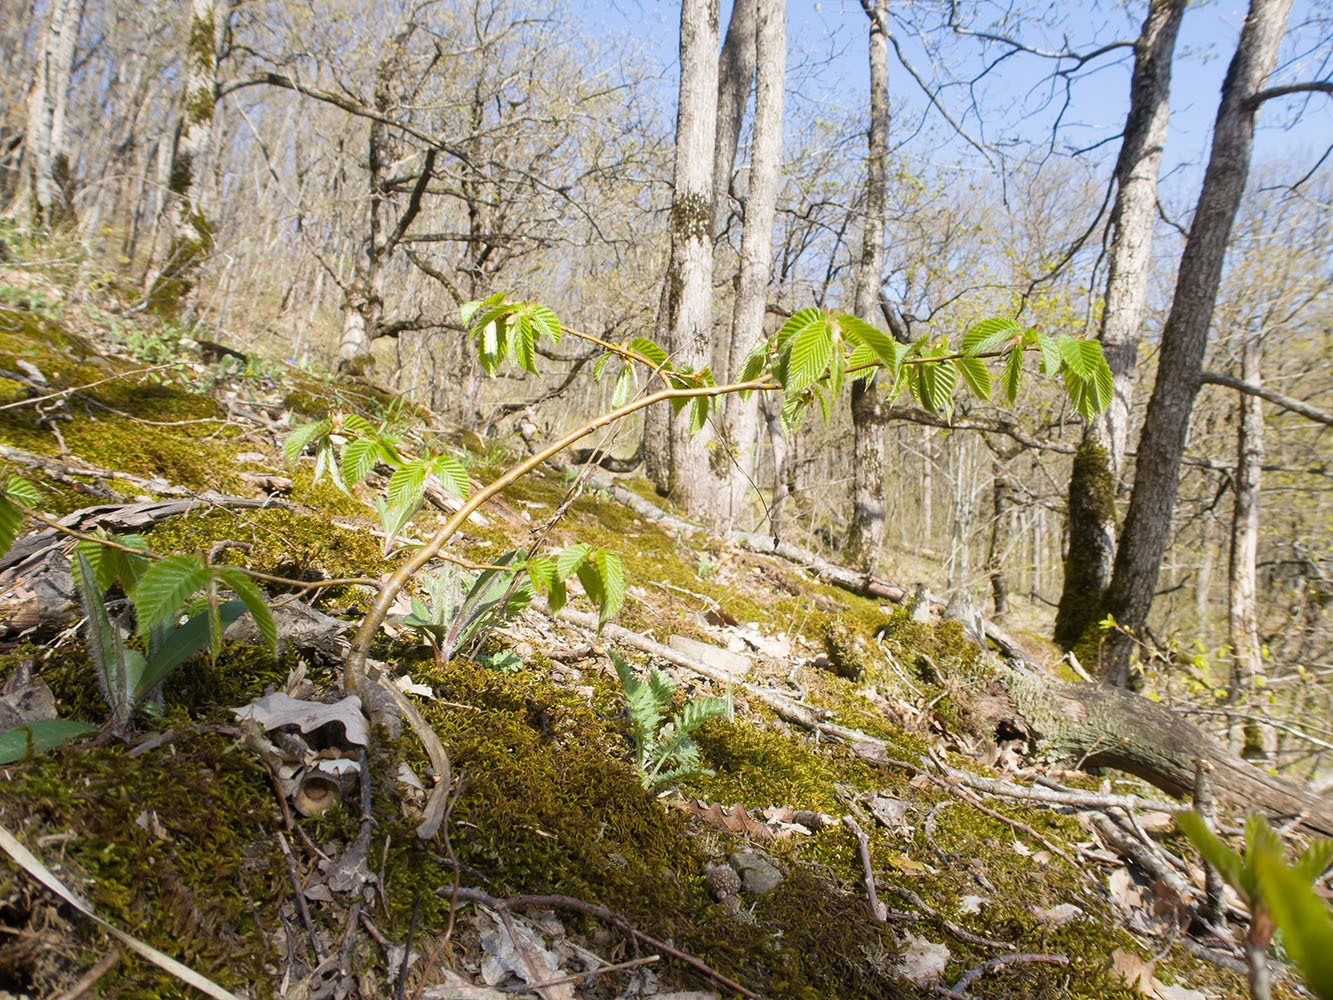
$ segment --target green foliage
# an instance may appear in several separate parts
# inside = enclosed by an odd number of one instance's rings
[[[37,488],[27,481],[12,475],[0,495],[0,554],[6,552],[16,539],[21,523],[24,509],[36,505],[40,498]]]
[[[84,540],[76,551],[75,582],[86,618],[85,637],[101,692],[110,712],[108,727],[114,732],[125,732],[140,704],[189,658],[205,649],[216,659],[225,628],[249,610],[268,646],[276,649],[277,635],[272,615],[260,590],[240,569],[228,566],[208,566],[193,555],[175,555],[150,564],[142,557]],[[117,584],[129,593],[137,619],[137,633],[146,639],[147,654],[126,644],[121,621],[110,614],[103,597],[104,591]],[[205,589],[206,597],[186,622],[178,626],[173,619],[194,593]],[[234,592],[237,599],[221,602],[217,593],[223,586]],[[131,535],[137,541],[129,548],[145,548],[142,539]]]
[[[53,749],[73,739],[97,732],[97,727],[80,721],[61,719],[49,719],[29,722],[0,733],[0,765],[10,764]]]
[[[639,678],[618,651],[610,650],[609,654],[618,675],[629,714],[635,761],[646,789],[668,784],[690,774],[712,774],[703,765],[691,734],[706,720],[727,716],[730,707],[727,698],[697,698],[690,701],[667,721],[667,714],[674,700],[675,688],[673,681],[653,666],[646,679]]]
[[[1258,938],[1255,943],[1265,950],[1270,943],[1272,925],[1281,930],[1286,950],[1320,1000],[1333,1000],[1333,926],[1328,907],[1314,892],[1311,885],[1333,862],[1333,839],[1322,839],[1311,844],[1294,866],[1285,863],[1281,842],[1264,817],[1254,812],[1247,815],[1244,857],[1214,835],[1198,812],[1186,812],[1176,815],[1177,823],[1204,857],[1240,895],[1251,911],[1252,934]]]

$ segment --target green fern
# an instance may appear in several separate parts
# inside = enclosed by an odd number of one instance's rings
[[[704,767],[691,734],[707,720],[727,715],[730,708],[728,700],[720,698],[697,698],[690,701],[668,721],[664,721],[674,699],[675,686],[672,680],[655,667],[650,668],[647,678],[640,678],[618,652],[611,650],[609,654],[620,681],[630,718],[631,737],[634,745],[636,767],[639,771],[645,788],[663,787],[691,774],[713,773]]]

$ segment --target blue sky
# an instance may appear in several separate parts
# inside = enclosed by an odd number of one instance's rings
[[[1184,16],[1174,65],[1171,126],[1164,166],[1164,196],[1188,208],[1206,160],[1219,89],[1244,16],[1245,3],[1233,0],[1192,3]],[[789,84],[792,106],[802,102],[833,119],[862,115],[868,87],[865,16],[856,0],[799,0],[788,5]],[[988,80],[987,109],[982,121],[971,115],[963,91],[946,92],[941,99],[971,135],[1034,141],[1049,135],[1054,106],[1049,88],[1040,84],[1051,63],[1035,57],[1016,57]],[[1131,54],[1124,52],[1106,56],[1074,79],[1056,151],[1106,142],[1092,154],[1112,161],[1127,102]],[[1261,113],[1255,163],[1286,159],[1293,163],[1292,180],[1311,168],[1333,141],[1333,97],[1313,94],[1310,98],[1270,102]],[[660,69],[664,101],[674,102],[679,5],[669,0],[592,0],[584,8],[588,22],[642,48],[645,57]],[[894,137],[910,155],[967,160],[971,155],[964,143],[947,138],[948,126],[928,107],[919,89],[891,56],[890,83],[895,110]],[[1051,6],[1063,19],[1041,39],[1031,27],[1024,30],[1042,46],[1056,48],[1065,32],[1076,49],[1115,39],[1133,39],[1147,6],[1141,0],[1130,5],[1093,2]],[[1275,82],[1329,78],[1333,47],[1325,40],[1333,34],[1333,15],[1323,12],[1317,0],[1297,0]],[[906,55],[925,78],[933,76],[928,52],[918,39],[895,29]],[[954,45],[948,68],[957,73],[973,73],[980,64],[971,41]],[[999,8],[972,3],[976,21],[997,16]],[[915,122],[925,123],[924,132],[914,132]],[[724,2],[723,30],[730,4]]]

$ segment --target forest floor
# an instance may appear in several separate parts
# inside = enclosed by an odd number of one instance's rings
[[[802,566],[646,514],[658,502],[641,480],[617,480],[641,501],[633,509],[602,479],[580,484],[574,471],[550,467],[521,480],[467,524],[450,553],[483,564],[514,548],[583,542],[622,553],[629,597],[613,624],[598,632],[593,607],[572,583],[570,609],[551,617],[537,601],[440,665],[419,629],[390,624],[371,653],[390,668],[447,750],[452,768],[448,815],[430,840],[416,835],[435,776],[412,729],[369,725],[358,701],[343,701],[339,669],[372,592],[354,584],[312,590],[270,584],[283,643],[278,655],[247,640],[242,619],[216,659],[198,655],[167,682],[160,716],[140,715],[129,740],[82,740],[0,767],[0,823],[56,880],[120,932],[170,955],[236,997],[602,998],[639,996],[1216,998],[1245,995],[1236,938],[1187,940],[1191,900],[1123,859],[1091,820],[1108,814],[1183,859],[1194,855],[1165,810],[1053,805],[1011,794],[1057,786],[1097,796],[1161,794],[1127,776],[1055,769],[1021,733],[988,731],[975,707],[1001,654],[968,641],[961,626],[832,586]],[[228,356],[209,362],[168,328],[120,315],[114,291],[67,282],[16,268],[0,269],[0,481],[17,474],[42,491],[38,510],[79,530],[140,531],[156,554],[195,552],[289,580],[383,578],[406,549],[386,550],[373,499],[388,477],[374,475],[347,494],[315,476],[310,457],[287,464],[282,441],[293,426],[340,411],[385,420],[393,398],[376,386]],[[38,883],[33,867],[0,866],[0,997],[184,997],[196,991]],[[46,712],[98,724],[106,717],[69,580],[70,539],[30,520],[23,532],[49,532],[25,571],[1,560],[0,683],[9,708],[47,689]],[[728,699],[730,711],[693,731],[700,770],[648,791],[635,764],[631,716],[609,650],[671,679],[676,710],[698,695]],[[454,443],[474,483],[490,482],[515,457],[502,447],[451,434],[427,411],[400,409],[408,440]],[[408,533],[425,538],[448,512],[428,505]],[[263,718],[280,694],[305,704],[290,716]],[[985,792],[958,775],[995,779]],[[1035,660],[1044,644],[1019,637]]]

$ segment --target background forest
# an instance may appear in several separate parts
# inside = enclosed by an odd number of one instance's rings
[[[497,290],[551,304],[568,323],[609,342],[647,335],[722,381],[763,335],[809,305],[854,311],[904,342],[958,335],[978,318],[1002,313],[1047,333],[1102,339],[1118,381],[1108,425],[1086,426],[1062,391],[1030,380],[1012,408],[961,395],[950,409],[860,385],[823,420],[786,427],[775,410],[727,405],[702,460],[655,446],[653,426],[622,431],[610,467],[646,471],[686,509],[721,527],[768,530],[904,580],[971,592],[995,619],[1058,639],[1109,680],[1128,682],[1128,650],[1099,651],[1107,612],[1166,662],[1261,708],[1275,697],[1308,719],[1328,717],[1315,680],[1333,675],[1333,503],[1328,486],[1332,329],[1329,17],[1315,4],[1254,3],[1248,19],[1268,36],[1237,36],[1246,12],[1219,5],[1069,6],[1040,12],[985,3],[838,4],[785,12],[769,2],[710,12],[704,3],[675,8],[508,2],[328,3],[5,0],[0,28],[0,191],[16,239],[33,229],[63,234],[51,253],[87,254],[94,274],[164,321],[164,341],[187,335],[309,370],[363,373],[492,440],[542,440],[608,407],[617,386],[583,377],[601,351],[567,342],[544,352],[544,375],[483,379],[458,309]],[[1177,453],[1130,520],[1163,536],[1121,586],[1109,578],[1116,526],[1130,501],[1140,429],[1153,384],[1189,387]],[[1186,273],[1194,226],[1205,245],[1204,164],[1230,158],[1240,183],[1216,251],[1218,292]],[[1251,88],[1231,102],[1256,130],[1239,153],[1216,88],[1235,49],[1227,84]],[[1102,442],[1111,495],[1074,474],[1090,443]],[[1158,349],[1189,320],[1201,326],[1194,361]],[[1291,745],[1313,774],[1322,749]],[[1250,67],[1246,46],[1269,47]]]

